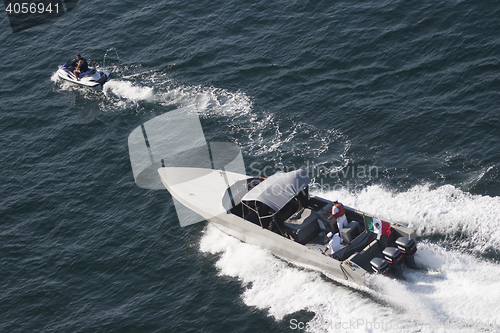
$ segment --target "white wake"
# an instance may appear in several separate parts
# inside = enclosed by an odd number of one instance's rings
[[[424,236],[437,232],[447,234],[454,234],[457,229],[469,232],[474,251],[467,253],[458,249],[447,249],[441,245],[425,240],[418,242],[416,264],[427,268],[417,271],[405,269],[406,282],[375,276],[370,279],[379,289],[369,294],[328,280],[321,273],[298,268],[271,255],[268,251],[239,241],[224,234],[210,223],[205,230],[199,246],[202,252],[219,253],[216,265],[220,274],[235,277],[246,287],[241,297],[246,305],[260,309],[283,324],[284,329],[298,330],[301,322],[293,321],[293,314],[301,310],[312,311],[314,318],[303,326],[307,332],[336,332],[340,331],[369,332],[483,332],[500,330],[500,282],[497,277],[500,273],[500,265],[480,258],[473,252],[498,243],[497,234],[483,236],[481,228],[491,226],[500,208],[498,198],[470,195],[448,185],[435,189],[424,186],[417,186],[407,192],[394,194],[379,186],[371,186],[356,196],[348,193],[338,192],[321,193],[326,197],[338,196],[345,204],[395,220],[407,221]],[[473,227],[463,228],[467,220],[461,218],[461,213],[474,206],[479,215]]]

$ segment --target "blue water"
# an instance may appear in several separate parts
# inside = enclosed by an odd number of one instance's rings
[[[0,332],[233,332],[438,331],[500,331],[500,284],[494,279],[500,272],[500,185],[500,54],[500,5],[497,1],[279,2],[92,1],[87,0],[53,21],[13,34],[3,6],[0,16],[0,223]],[[300,268],[217,232],[205,222],[181,228],[169,193],[145,190],[135,185],[128,154],[127,137],[139,124],[178,107],[197,104],[207,141],[231,141],[241,146],[248,174],[307,167],[312,171],[319,196],[338,196],[344,203],[389,219],[408,223],[418,231],[419,250],[416,260],[430,269],[425,273],[410,273],[407,282],[382,282],[387,289],[374,295],[347,287],[314,272]],[[112,73],[102,91],[89,91],[56,79],[57,66],[74,57],[79,52],[94,66]],[[291,320],[304,323],[304,329],[293,329]],[[358,326],[341,326],[354,321]]]

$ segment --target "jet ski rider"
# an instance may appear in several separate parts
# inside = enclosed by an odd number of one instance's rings
[[[80,54],[77,54],[77,62],[78,62],[74,71],[74,74],[77,80],[79,80],[79,74],[88,71],[88,64],[86,60],[87,59],[82,58]],[[76,61],[73,62],[76,63]]]

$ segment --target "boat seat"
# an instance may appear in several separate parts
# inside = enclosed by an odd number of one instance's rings
[[[83,77],[90,75],[93,75],[96,71],[96,69],[95,68],[91,68],[85,72],[80,74],[80,75],[78,76]]]
[[[329,203],[327,204],[321,208],[318,212],[319,215],[325,215],[325,218],[331,215],[331,212],[333,205],[332,203]]]
[[[363,231],[362,233],[358,235],[354,241],[349,245],[343,248],[339,251],[335,252],[334,257],[339,260],[345,260],[354,253],[360,251],[373,241],[377,239],[377,234],[373,233],[374,232],[369,232],[367,237],[367,233]]]
[[[290,231],[294,240],[302,244],[305,244],[314,238],[319,234],[320,230],[319,224],[318,224],[316,212],[306,207],[290,217],[285,223],[286,228]]]
[[[348,242],[350,243],[360,234],[361,230],[359,223],[355,221],[351,221],[346,227],[342,228],[341,233],[342,238]]]
[[[354,262],[368,270],[371,268],[370,261],[372,259],[375,257],[382,257],[383,246],[381,245],[380,241],[378,237],[373,240],[354,256],[350,260]]]

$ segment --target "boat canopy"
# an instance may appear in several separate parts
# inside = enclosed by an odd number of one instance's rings
[[[257,201],[266,205],[277,212],[282,208],[293,198],[305,188],[308,186],[311,181],[305,170],[300,169],[287,173],[277,173],[263,181],[247,193],[242,199],[242,201],[250,202],[251,201]]]

